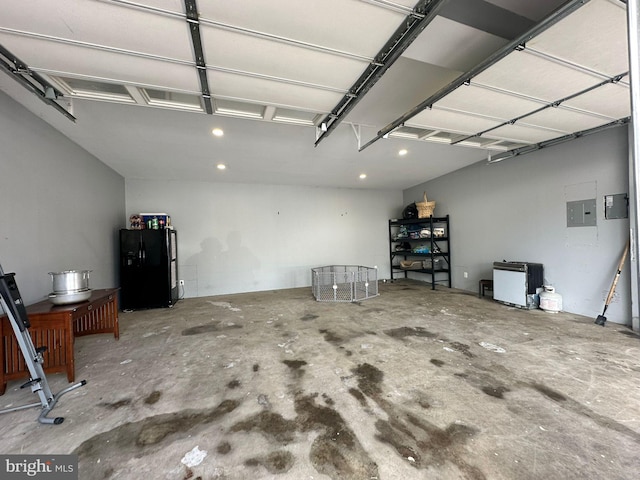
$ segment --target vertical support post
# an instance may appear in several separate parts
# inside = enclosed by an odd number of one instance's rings
[[[630,240],[631,302],[632,326],[634,331],[640,331],[640,307],[639,303],[640,291],[640,266],[638,262],[638,238],[640,203],[638,188],[640,176],[640,41],[639,0],[627,0],[628,45],[630,76],[631,106],[631,120],[629,128],[629,156]]]
[[[388,232],[389,252],[389,256],[390,262],[389,261],[390,275],[390,282],[394,282],[393,271],[393,261],[394,257],[393,250],[392,227],[391,225],[392,221],[390,220],[388,221],[389,225]]]
[[[430,215],[429,220],[430,242],[430,252],[431,268],[430,266],[431,274],[431,278],[432,290],[435,290],[436,275],[435,270],[435,266],[434,247],[435,247],[434,242],[434,238],[433,231],[434,233],[433,215]],[[425,198],[426,200],[426,193]],[[423,266],[424,268],[424,263]]]
[[[356,280],[355,273],[353,270],[351,273],[351,301],[353,302],[356,298]]]
[[[442,261],[447,263],[447,267],[448,283],[449,288],[452,288],[452,269],[451,254],[452,250],[450,236],[450,225],[449,216],[447,213],[446,218],[446,226],[445,235],[447,239],[446,243],[447,249],[446,256],[442,258]]]
[[[365,279],[365,298],[369,298],[369,270],[368,268],[364,271],[366,272]]]

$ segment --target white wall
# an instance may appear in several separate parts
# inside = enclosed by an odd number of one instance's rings
[[[425,190],[430,200],[437,201],[435,215],[451,215],[451,237],[454,287],[476,292],[479,279],[492,277],[492,262],[501,260],[539,262],[544,264],[546,282],[556,287],[556,291],[562,295],[564,310],[596,318],[601,312],[629,232],[629,220],[608,220],[604,218],[603,195],[628,193],[628,154],[627,129],[620,127],[490,165],[482,162],[404,191],[404,203],[420,200]],[[567,228],[566,201],[597,198],[597,226]],[[630,325],[630,281],[627,261],[613,301],[606,314],[607,320]],[[468,279],[462,276],[468,271]]]
[[[52,282],[48,272],[75,269],[91,269],[90,284],[93,289],[117,286],[117,232],[124,214],[124,179],[104,164],[0,91],[0,229],[0,262],[5,272],[15,272],[19,289],[24,301],[28,304],[44,299],[52,290]]]
[[[178,233],[179,277],[185,280],[185,297],[192,297],[307,286],[311,284],[310,268],[332,264],[355,264],[379,267],[379,278],[387,278],[389,273],[387,221],[402,211],[402,191],[391,191],[194,182],[167,182],[127,179],[126,184],[126,215],[143,212],[167,212]]]

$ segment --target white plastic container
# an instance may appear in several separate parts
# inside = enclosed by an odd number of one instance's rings
[[[539,305],[541,309],[547,312],[552,313],[556,313],[562,311],[562,296],[555,292],[555,288],[551,286],[543,286],[543,291],[539,295],[540,302]]]

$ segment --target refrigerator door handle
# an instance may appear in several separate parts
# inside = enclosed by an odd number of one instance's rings
[[[145,264],[146,256],[144,243],[141,239],[138,245],[138,247],[137,258],[138,256],[138,266],[141,266]]]

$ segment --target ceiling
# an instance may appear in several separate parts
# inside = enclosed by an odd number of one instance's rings
[[[618,0],[567,1],[563,0],[420,0],[272,0],[268,3],[252,0],[58,0],[26,0],[0,4],[0,45],[12,55],[0,56],[12,71],[0,75],[0,89],[127,178],[403,189],[477,162],[540,147],[628,119],[630,114],[625,2]],[[388,56],[390,39],[407,27],[419,25],[412,43],[395,45],[397,56]],[[374,79],[360,90],[359,79],[370,70]],[[15,80],[28,79],[36,95]],[[213,127],[225,130],[222,138],[211,135]],[[537,32],[536,26],[548,19],[554,19]]]

